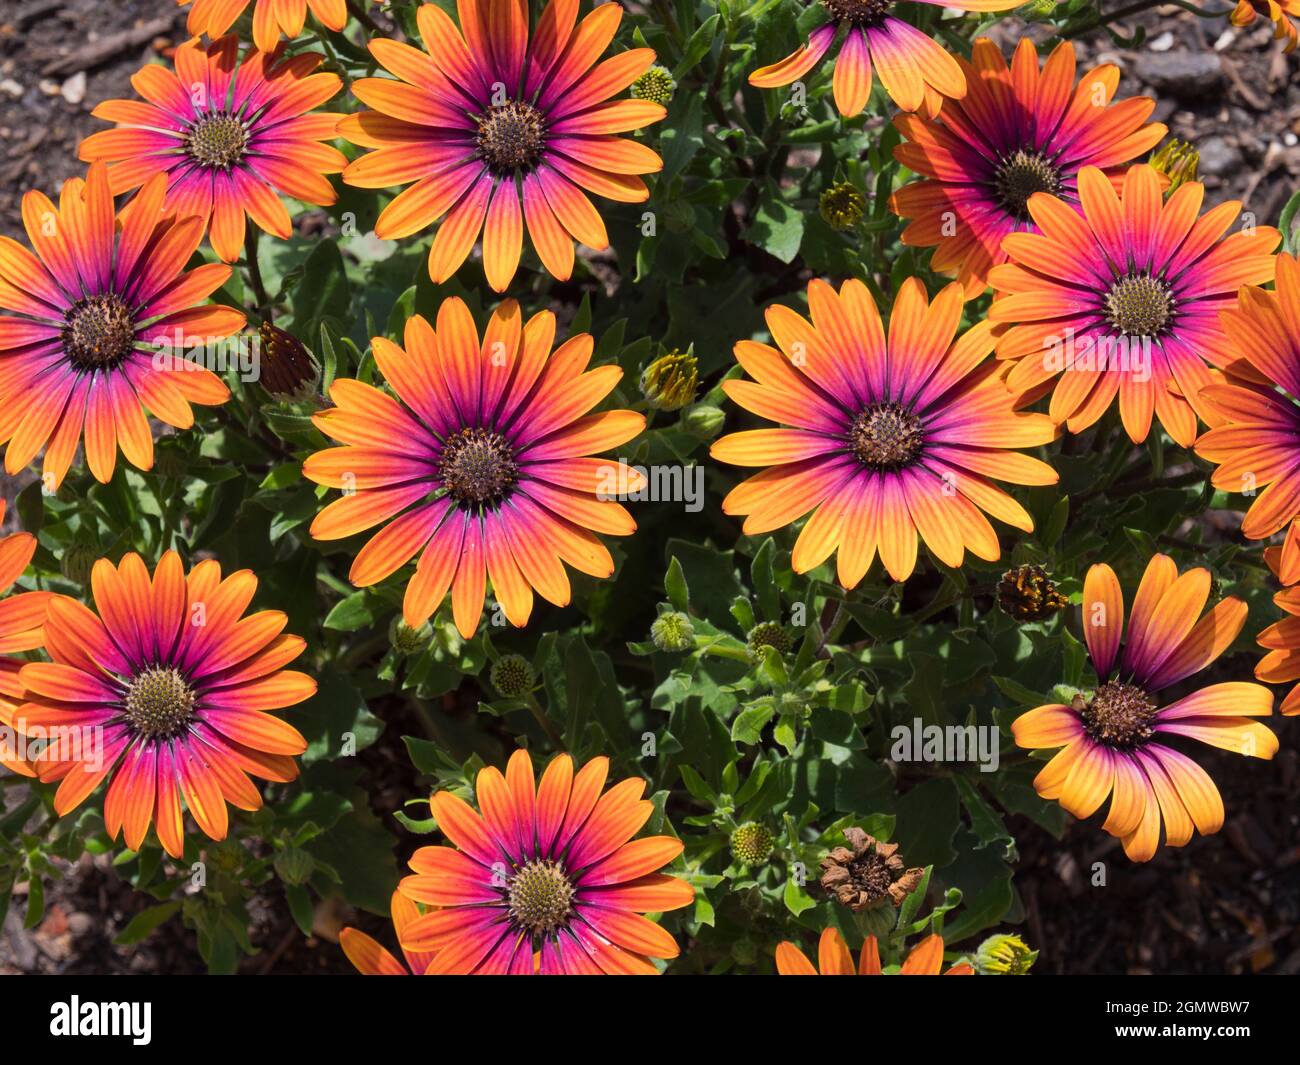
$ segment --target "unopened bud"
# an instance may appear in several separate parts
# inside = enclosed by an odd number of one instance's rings
[[[682,653],[693,649],[695,645],[694,627],[689,616],[681,612],[671,612],[660,615],[651,625],[651,638],[655,646],[661,651],[671,653]]]
[[[303,343],[293,335],[267,322],[263,322],[259,328],[260,350],[260,382],[265,391],[277,399],[302,399],[314,392],[320,377],[319,367]]]
[[[835,229],[841,231],[850,229],[862,221],[866,208],[866,199],[864,194],[854,186],[846,182],[836,182],[820,194],[819,207],[822,218]]]
[[[642,392],[650,404],[658,410],[675,411],[685,407],[694,400],[698,384],[698,361],[693,354],[675,350],[652,361],[643,371],[639,382]]]

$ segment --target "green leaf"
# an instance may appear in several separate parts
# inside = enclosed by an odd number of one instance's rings
[[[334,606],[324,620],[324,628],[346,632],[354,631],[374,622],[375,616],[365,591],[358,591],[349,595]]]
[[[670,560],[667,572],[664,580],[665,590],[672,605],[678,611],[685,612],[689,611],[689,591],[686,579],[680,562],[675,554]]]
[[[295,333],[301,338],[313,338],[318,334],[321,322],[327,318],[342,323],[350,322],[351,292],[344,261],[337,242],[332,239],[325,239],[317,242],[304,263],[302,277],[293,292],[293,324]]]
[[[757,244],[782,263],[791,263],[798,255],[804,232],[804,214],[778,198],[769,188],[764,194],[755,213],[753,222],[746,234],[751,242]]]
[[[775,711],[770,701],[764,701],[751,704],[745,708],[732,720],[731,737],[734,741],[752,745],[760,742],[763,728],[771,721]]]
[[[777,586],[773,565],[775,550],[774,539],[767,537],[756,553],[751,568],[751,577],[758,602],[765,620],[770,621],[782,621],[780,592]]]
[[[1284,250],[1291,254],[1295,254],[1300,251],[1300,229],[1297,225],[1297,219],[1300,215],[1300,190],[1296,190],[1282,209],[1279,220],[1279,226],[1284,238]]]
[[[146,909],[136,914],[119,934],[113,939],[114,945],[127,946],[142,941],[180,910],[180,901],[170,901]]]
[[[787,879],[783,894],[783,901],[788,911],[796,917],[816,905],[815,900],[811,898],[807,892],[797,885],[796,880],[792,877]]]
[[[976,850],[996,843],[1003,844],[1002,857],[1009,861],[1014,859],[1016,852],[1015,840],[1009,833],[1001,816],[986,802],[976,786],[964,774],[955,774],[953,779],[963,806],[971,820],[971,828],[978,840]]]
[[[314,910],[310,893],[304,885],[287,884],[284,888],[292,917],[305,937],[310,937],[313,933],[313,924]]]
[[[318,691],[311,699],[295,709],[294,724],[308,740],[308,747],[301,757],[304,765],[326,758],[355,754],[377,740],[383,725],[369,710],[365,699],[346,674],[333,665],[328,665],[317,674]]]

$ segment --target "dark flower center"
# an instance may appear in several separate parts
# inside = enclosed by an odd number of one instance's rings
[[[527,863],[508,881],[507,889],[509,914],[516,924],[533,935],[546,935],[562,925],[570,915],[575,889],[558,861],[535,860]]]
[[[913,463],[921,452],[924,438],[922,421],[916,414],[897,403],[888,402],[874,405],[863,411],[855,420],[849,434],[852,449],[860,461],[870,468],[883,471],[898,470]]]
[[[478,128],[475,138],[478,153],[493,171],[501,173],[530,170],[540,158],[545,141],[545,123],[541,111],[527,103],[515,101],[493,107],[478,119]]]
[[[1061,179],[1058,169],[1038,152],[1024,150],[1018,150],[1002,158],[994,174],[993,182],[1002,205],[1017,219],[1024,221],[1029,219],[1027,204],[1030,197],[1036,193],[1043,192],[1055,195],[1061,190]]]
[[[113,367],[125,359],[134,348],[136,336],[133,317],[127,304],[116,293],[106,293],[80,299],[67,311],[61,337],[64,349],[70,360],[77,369],[90,370]]]
[[[1157,704],[1146,692],[1137,686],[1113,680],[1101,685],[1094,693],[1091,701],[1084,703],[1081,695],[1076,697],[1075,709],[1079,711],[1087,734],[1096,742],[1115,748],[1128,749],[1142,745],[1152,736]]]
[[[448,493],[461,505],[474,506],[499,502],[518,478],[518,470],[512,447],[500,433],[480,428],[466,428],[448,437],[444,443],[439,462],[439,476]]]
[[[847,867],[853,885],[873,901],[885,898],[894,880],[894,875],[888,864],[887,859],[871,849],[850,862]]]
[[[1161,280],[1146,274],[1133,274],[1121,278],[1112,285],[1104,300],[1107,320],[1113,328],[1123,335],[1139,337],[1155,337],[1165,332],[1173,317],[1175,301],[1168,285]]]
[[[189,129],[184,138],[185,150],[190,157],[203,167],[227,170],[242,158],[248,146],[248,131],[239,119],[223,111],[218,111],[197,120]]]
[[[125,701],[125,716],[136,733],[151,739],[162,739],[175,736],[182,732],[192,716],[195,702],[195,694],[178,671],[170,667],[151,667],[141,672],[130,682]]]
[[[893,0],[821,0],[836,22],[846,21],[858,26],[879,24],[893,7]]]

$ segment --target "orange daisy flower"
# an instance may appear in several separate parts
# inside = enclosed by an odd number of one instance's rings
[[[820,0],[830,19],[811,32],[807,42],[781,61],[750,73],[749,83],[760,88],[774,88],[790,84],[804,77],[819,63],[845,28],[833,73],[832,90],[837,109],[847,118],[863,111],[872,89],[873,65],[891,99],[903,111],[916,111],[924,106],[931,115],[939,111],[944,97],[961,98],[966,93],[966,78],[957,62],[941,45],[893,13],[894,0]],[[1002,11],[1018,5],[1014,0],[918,0],[923,3],[969,11]]]
[[[1039,232],[1012,232],[1002,242],[1010,262],[992,268],[989,278],[997,293],[988,319],[1002,326],[997,357],[1015,362],[1007,380],[1011,388],[1028,399],[1052,391],[1050,416],[1077,433],[1096,423],[1117,395],[1122,422],[1133,443],[1145,441],[1154,416],[1179,446],[1192,447],[1198,420],[1211,417],[1201,393],[1212,380],[1208,364],[1222,368],[1234,360],[1218,319],[1241,285],[1265,283],[1274,277],[1274,251],[1282,237],[1276,229],[1262,226],[1223,237],[1240,211],[1240,202],[1228,201],[1197,217],[1205,190],[1199,182],[1184,183],[1163,201],[1160,176],[1150,165],[1135,165],[1126,172],[1119,195],[1105,172],[1089,165],[1078,173],[1079,207],[1041,191],[1028,198],[1028,210]]]
[[[1284,588],[1300,582],[1300,522],[1293,520],[1287,531],[1282,544],[1265,548],[1263,555],[1264,560]]]
[[[0,654],[0,736],[0,765],[24,776],[35,776],[35,770],[26,758],[19,757],[13,733],[12,715],[23,695],[23,689],[17,674],[26,661],[9,655],[39,648],[42,644],[42,629],[51,592],[37,591],[6,595],[31,561],[37,546],[36,538],[29,533],[19,532],[0,538]],[[6,506],[5,500],[0,499],[0,522],[3,522]]]
[[[257,588],[257,578],[245,569],[223,579],[216,560],[201,561],[186,575],[178,554],[168,551],[151,577],[140,555],[127,553],[118,567],[101,558],[92,570],[92,590],[98,614],[65,595],[50,599],[43,642],[52,662],[24,664],[18,676],[27,700],[13,712],[13,727],[30,738],[58,737],[36,765],[41,781],[61,781],[53,800],[61,817],[80,805],[106,778],[110,781],[104,803],[105,828],[112,839],[123,831],[127,847],[138,852],[152,821],[165,852],[178,859],[183,853],[182,799],[202,831],[212,839],[225,839],[228,827],[227,802],[250,812],[261,807],[263,798],[246,774],[282,783],[297,778],[293,756],[304,752],[307,743],[296,729],[267,712],[299,703],[315,694],[317,684],[308,675],[282,668],[305,650],[305,640],[283,633],[287,615],[275,610],[243,616]]]
[[[278,45],[281,32],[291,41],[302,34],[308,10],[325,27],[336,32],[344,29],[348,20],[346,0],[193,0],[187,21],[187,31],[195,37],[206,35],[213,40],[225,34],[244,12],[251,1],[255,3],[252,29],[254,42],[261,51],[270,52]],[[178,6],[185,7],[192,0],[176,0]]]
[[[1229,383],[1204,388],[1201,399],[1223,422],[1200,436],[1195,445],[1196,454],[1218,466],[1211,478],[1214,486],[1229,492],[1260,493],[1250,504],[1242,524],[1242,534],[1249,539],[1267,539],[1300,516],[1300,259],[1283,254],[1276,259],[1276,292],[1250,286],[1241,288],[1237,305],[1224,309],[1219,318],[1234,353],[1245,360]],[[1286,538],[1278,565],[1281,582],[1289,585],[1300,578],[1300,546],[1294,533]],[[1253,384],[1257,378],[1268,385]]]
[[[423,4],[416,15],[427,52],[385,38],[369,41],[373,58],[398,79],[363,78],[352,85],[354,95],[373,110],[344,119],[339,133],[360,146],[377,149],[347,166],[343,181],[367,189],[415,182],[384,208],[375,225],[376,236],[392,240],[416,233],[444,216],[429,253],[429,274],[436,283],[447,281],[463,263],[482,232],[484,269],[491,288],[503,292],[517,271],[525,228],[544,267],[559,280],[570,278],[574,259],[573,239],[598,251],[609,246],[604,224],[585,192],[628,204],[646,201],[649,192],[641,176],[662,169],[662,159],[643,143],[616,136],[643,128],[667,115],[661,104],[643,100],[612,100],[651,66],[656,54],[649,48],[630,49],[598,63],[620,24],[623,9],[613,2],[600,5],[575,27],[578,0],[550,0],[529,39],[528,5],[521,0],[457,0],[460,29],[438,5]]]
[[[1026,205],[1033,192],[1049,192],[1078,205],[1077,173],[1084,164],[1104,168],[1114,182],[1121,177],[1119,166],[1150,150],[1167,132],[1164,124],[1145,124],[1156,104],[1147,96],[1112,102],[1121,74],[1116,66],[1107,63],[1087,72],[1075,86],[1075,51],[1071,42],[1060,43],[1041,67],[1033,41],[1022,38],[1009,68],[996,44],[982,37],[974,42],[971,62],[957,56],[969,90],[963,99],[947,102],[938,118],[901,114],[893,122],[906,141],[893,149],[896,159],[923,177],[895,191],[890,208],[901,217],[914,219],[901,234],[904,245],[935,248],[930,264],[935,271],[953,274],[965,285],[968,299],[981,294],[987,285],[989,268],[1008,259],[1001,242],[1008,233],[1035,230]]]
[[[794,943],[785,941],[778,945],[775,957],[778,975],[804,976],[881,975],[882,969],[876,936],[868,936],[864,939],[856,970],[847,944],[838,929],[831,927],[823,930],[819,942],[817,967],[812,963]],[[911,950],[899,969],[899,975],[940,975],[943,961],[944,943],[941,935],[932,934]],[[950,966],[942,975],[974,975],[974,969],[967,962]]]
[[[399,961],[371,936],[355,928],[347,927],[340,932],[339,943],[348,959],[362,975],[378,976],[425,975],[434,957],[433,953],[402,950],[405,965]],[[414,921],[421,916],[421,909],[398,891],[393,891],[390,907],[391,916],[396,935],[399,940]]]
[[[591,760],[576,772],[567,753],[553,758],[537,784],[529,753],[520,749],[511,756],[505,774],[491,766],[480,771],[474,784],[481,814],[449,791],[436,792],[431,799],[432,814],[452,846],[420,847],[409,862],[414,874],[402,880],[398,890],[413,902],[436,908],[414,919],[398,932],[403,949],[435,953],[427,971],[432,974],[532,975],[656,974],[651,958],[672,959],[679,953],[672,935],[642,914],[678,909],[694,902],[694,889],[683,879],[657,872],[683,852],[683,842],[667,835],[632,839],[653,813],[653,804],[642,798],[646,782],[638,777],[623,780],[601,796],[610,765],[604,756]]]
[[[769,467],[738,485],[722,502],[725,513],[746,515],[743,532],[752,536],[783,527],[812,511],[796,542],[791,565],[800,574],[820,565],[838,548],[838,578],[845,588],[854,588],[868,571],[877,550],[890,577],[903,582],[914,572],[919,538],[945,566],[960,566],[967,550],[988,561],[1000,558],[1000,542],[985,513],[1025,531],[1033,531],[1031,515],[992,480],[1035,485],[1056,484],[1057,474],[1045,463],[1009,449],[1046,444],[1056,433],[1047,416],[1017,412],[995,364],[988,360],[994,341],[986,322],[954,339],[964,308],[961,285],[948,284],[930,304],[922,281],[911,277],[900,287],[886,333],[871,293],[859,280],[849,280],[838,292],[821,279],[808,285],[811,323],[790,309],[774,305],[765,316],[778,349],[746,339],[735,346],[736,359],[755,380],[724,380],[722,388],[741,407],[791,428],[759,429],[727,435],[712,445],[712,458],[736,465]]]
[[[626,410],[587,413],[613,390],[623,373],[615,364],[586,370],[594,348],[591,335],[577,334],[552,353],[555,315],[544,310],[523,324],[517,303],[507,300],[493,315],[481,341],[468,307],[457,297],[442,302],[435,329],[419,314],[406,321],[404,349],[380,336],[372,341],[376,364],[397,397],[350,378],[333,381],[329,394],[336,406],[312,416],[319,430],[344,445],[309,456],[302,472],[315,483],[348,491],[320,512],[310,528],[317,540],[341,539],[388,522],[359,552],[349,573],[354,585],[373,586],[421,554],[403,601],[404,623],[416,629],[434,613],[450,588],[455,625],[467,639],[478,627],[488,580],[510,623],[522,627],[531,615],[534,589],[553,605],[567,605],[571,587],[562,562],[601,579],[614,573],[613,558],[595,534],[628,535],[637,527],[627,510],[611,498],[624,486],[633,491],[641,482],[617,461],[590,457],[629,441],[644,429],[644,415]]]
[[[86,179],[70,179],[63,185],[58,209],[41,192],[29,191],[23,198],[24,223],[35,254],[9,237],[0,237],[0,305],[18,315],[0,319],[0,443],[7,442],[5,470],[12,475],[27,466],[44,447],[44,479],[51,489],[61,484],[84,432],[86,461],[95,477],[106,484],[112,477],[119,445],[128,462],[144,470],[153,465],[153,440],[145,410],[178,429],[193,426],[191,403],[219,405],[230,397],[220,378],[185,358],[185,352],[238,333],[247,320],[241,312],[225,306],[195,306],[228,280],[231,268],[216,263],[183,270],[202,239],[203,222],[196,218],[164,219],[165,179],[150,180],[116,217],[106,169],[102,163],[92,165]]]
[[[1257,17],[1263,17],[1275,23],[1276,28],[1275,39],[1286,39],[1285,52],[1289,53],[1295,50],[1300,39],[1300,29],[1296,26],[1300,19],[1300,0],[1237,0],[1237,4],[1230,16],[1230,20],[1233,25],[1242,27],[1252,25]]]
[[[1201,617],[1213,581],[1208,569],[1194,568],[1179,576],[1173,559],[1159,553],[1150,560],[1135,597],[1124,634],[1124,598],[1118,579],[1108,564],[1092,565],[1084,581],[1082,612],[1085,642],[1099,683],[1090,696],[1077,695],[1070,705],[1052,704],[1029,710],[1011,725],[1016,744],[1029,750],[1061,748],[1037,776],[1033,785],[1043,798],[1056,800],[1076,818],[1087,819],[1110,797],[1109,814],[1102,828],[1121,839],[1126,854],[1134,861],[1148,861],[1158,850],[1163,820],[1165,843],[1173,848],[1187,844],[1196,829],[1206,836],[1220,830],[1224,817],[1222,800],[1211,778],[1197,763],[1164,742],[1172,737],[1184,737],[1249,756],[1271,759],[1279,744],[1272,730],[1249,718],[1270,716],[1274,697],[1265,686],[1247,682],[1214,683],[1161,706],[1161,693],[1208,667],[1226,651],[1243,627],[1248,612],[1245,602],[1230,596]]]
[[[1274,603],[1289,616],[1265,628],[1258,636],[1258,644],[1268,651],[1255,668],[1256,679],[1273,684],[1284,684],[1300,679],[1300,585],[1291,585],[1274,595]],[[1287,716],[1300,715],[1300,685],[1295,685],[1285,697],[1279,707],[1280,713]],[[1278,570],[1276,554],[1271,558],[1266,552],[1266,558],[1276,574]],[[1297,535],[1294,525],[1288,539],[1293,540]]]
[[[194,39],[175,50],[174,72],[159,64],[148,64],[133,76],[132,85],[145,100],[108,100],[95,107],[94,116],[118,123],[118,128],[93,134],[80,143],[80,157],[87,162],[107,161],[114,195],[135,188],[161,172],[167,179],[166,209],[172,214],[202,218],[214,251],[225,263],[237,260],[244,245],[247,219],[281,240],[292,236],[292,224],[281,193],[320,207],[334,204],[338,195],[324,175],[341,172],[348,160],[339,150],[322,142],[336,137],[340,113],[308,113],[340,92],[342,80],[333,73],[315,71],[324,58],[315,52],[289,56],[249,49],[240,56],[238,39],[231,35],[204,46]]]

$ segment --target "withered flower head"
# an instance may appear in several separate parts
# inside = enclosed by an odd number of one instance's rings
[[[1058,589],[1056,584],[1041,566],[1033,565],[1022,565],[1003,574],[997,589],[998,604],[1003,611],[1017,620],[1023,622],[1044,620],[1068,606],[1068,600]]]
[[[820,863],[823,873],[820,879],[821,887],[839,902],[856,912],[875,908],[889,901],[896,909],[919,884],[924,871],[920,868],[907,868],[896,843],[881,842],[859,828],[849,827],[843,832],[849,847],[835,847]]]

